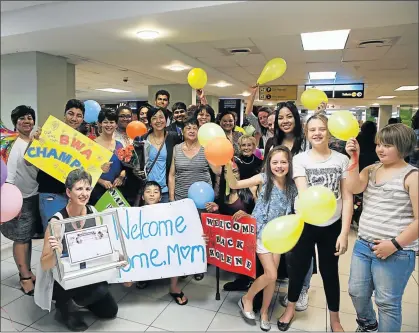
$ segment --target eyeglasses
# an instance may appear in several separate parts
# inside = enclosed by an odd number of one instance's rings
[[[119,115],[118,118],[123,119],[131,119],[132,117],[132,115]]]

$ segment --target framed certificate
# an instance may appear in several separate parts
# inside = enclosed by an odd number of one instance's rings
[[[110,255],[114,253],[110,239],[107,225],[101,225],[65,233],[65,240],[67,243],[68,252],[71,265],[72,264],[77,264]]]

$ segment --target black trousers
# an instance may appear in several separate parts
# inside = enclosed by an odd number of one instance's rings
[[[54,281],[53,298],[56,302],[56,308],[62,311],[66,311],[68,302],[72,299],[79,305],[87,308],[95,315],[100,318],[114,318],[118,311],[118,306],[108,289],[108,284],[105,282],[98,283],[81,287],[68,290],[63,289],[60,284]]]
[[[288,300],[291,302],[297,302],[302,289],[304,279],[310,266],[315,246],[317,246],[319,261],[319,268],[322,278],[329,310],[335,312],[339,312],[340,294],[340,290],[338,268],[338,261],[339,257],[334,255],[336,251],[336,242],[341,230],[342,222],[339,220],[329,226],[325,227],[314,226],[306,223],[302,234],[298,242],[287,257],[288,261],[288,271],[289,279]]]

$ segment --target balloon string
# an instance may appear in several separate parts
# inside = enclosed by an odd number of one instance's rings
[[[0,307],[2,311],[4,311],[8,317],[9,320],[11,324],[13,329],[16,331],[18,331],[18,330],[14,325],[12,320],[8,312],[2,307]]]
[[[359,161],[359,157],[357,152],[353,152],[353,163],[348,167],[347,171],[351,171],[356,168],[356,165],[357,167]]]

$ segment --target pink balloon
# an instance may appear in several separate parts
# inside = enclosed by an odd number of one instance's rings
[[[263,156],[261,150],[257,148],[254,153],[255,156],[262,160],[263,158]]]
[[[1,188],[1,197],[0,220],[0,224],[11,220],[19,214],[22,208],[23,203],[23,199],[21,191],[13,184],[5,183]]]

